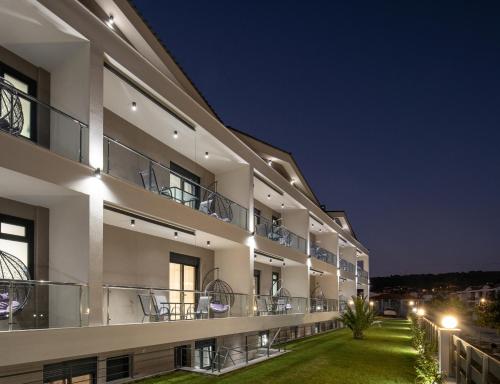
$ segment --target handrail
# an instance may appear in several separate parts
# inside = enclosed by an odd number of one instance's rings
[[[254,214],[255,217],[257,217],[270,224],[274,227],[277,228],[283,228],[291,234],[304,241],[307,241],[303,237],[298,235],[287,228],[285,225],[281,224],[274,224],[272,221],[272,220],[260,215]]]
[[[51,285],[60,285],[73,286],[84,287],[88,287],[88,284],[83,283],[65,282],[60,282],[45,280],[27,280],[5,279],[0,279],[0,284],[5,282],[8,283],[13,282],[11,283],[22,284],[30,284]]]
[[[24,92],[19,90],[13,86],[8,84],[4,82],[2,78],[0,78],[0,88],[8,88],[9,91],[18,95],[23,98],[41,105],[58,113],[65,116],[70,119],[84,127],[88,128],[88,124],[81,121],[63,111],[44,102]]]

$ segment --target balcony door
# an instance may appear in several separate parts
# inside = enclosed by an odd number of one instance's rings
[[[189,319],[193,319],[196,308],[197,299],[195,291],[198,289],[199,259],[195,257],[173,253],[170,254],[169,277],[169,289],[171,290],[169,294],[171,320]]]
[[[198,209],[200,202],[200,178],[196,175],[181,167],[174,163],[170,163],[170,167],[172,171],[170,174],[170,189],[172,197],[175,201],[189,206],[194,209]]]

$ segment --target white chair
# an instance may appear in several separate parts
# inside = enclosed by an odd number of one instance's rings
[[[207,319],[209,316],[209,308],[211,297],[209,296],[200,296],[195,314],[199,318],[203,318],[204,315],[207,315]]]

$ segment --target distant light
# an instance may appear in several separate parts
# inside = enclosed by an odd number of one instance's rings
[[[209,157],[209,153],[207,152],[205,152],[205,159],[208,159]]]
[[[425,312],[426,313],[424,308],[418,308],[418,310],[416,312],[419,317],[421,317],[425,316]]]
[[[101,179],[101,170],[99,167],[95,169],[94,172],[94,176],[99,179]]]
[[[174,238],[177,239],[178,237],[178,232],[174,232]]]
[[[113,15],[110,15],[107,20],[106,23],[108,26],[108,27],[113,29],[114,27],[114,19]]]
[[[454,329],[457,327],[458,323],[458,321],[456,317],[449,315],[442,317],[441,326],[442,324],[443,328],[450,329]]]
[[[374,302],[372,301],[370,301],[369,304],[370,306],[374,306]]]
[[[173,134],[173,138],[176,139],[178,138],[178,132],[176,129]]]
[[[131,219],[130,224],[131,227],[135,227],[135,219]]]
[[[485,302],[486,304],[486,300],[484,297],[480,299],[480,303],[484,304]]]
[[[415,304],[416,303],[412,300],[410,300],[409,303],[410,306],[414,306]]]

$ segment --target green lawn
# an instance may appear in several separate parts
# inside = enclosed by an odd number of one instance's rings
[[[183,372],[176,372],[162,377],[141,381],[140,384],[187,384],[222,383],[227,384],[238,383],[282,383],[286,384],[299,383],[378,384],[414,384],[413,364],[417,355],[410,343],[410,325],[408,321],[400,320],[385,320],[381,328],[373,328],[367,331],[365,340],[353,340],[349,331],[344,329],[290,343],[287,347],[291,352],[267,361],[219,377]]]

